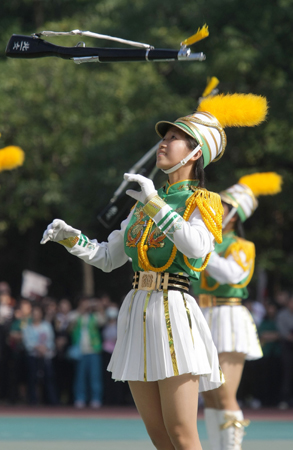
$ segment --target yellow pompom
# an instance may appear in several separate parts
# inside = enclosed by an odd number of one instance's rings
[[[209,97],[203,100],[200,104],[197,111],[203,111],[208,112],[217,118],[223,128],[228,127],[257,126],[266,118],[268,108],[266,98],[261,96],[257,96],[252,94],[221,94],[213,97]]]
[[[201,29],[199,28],[195,34],[186,39],[182,42],[181,43],[182,46],[188,46],[193,44],[209,36],[208,26],[205,24]]]
[[[0,172],[6,170],[10,170],[22,165],[24,161],[25,155],[23,151],[20,147],[14,146],[9,146],[0,150]]]
[[[256,197],[260,195],[274,195],[281,192],[282,178],[281,176],[274,172],[268,172],[266,173],[255,173],[251,175],[242,176],[238,182],[239,183],[248,186],[252,191]]]
[[[206,97],[207,96],[216,88],[219,83],[219,80],[215,77],[211,77],[213,78],[208,78],[207,85],[202,95],[202,97]]]

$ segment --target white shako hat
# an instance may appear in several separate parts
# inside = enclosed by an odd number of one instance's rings
[[[217,119],[213,115],[206,111],[201,112],[196,112],[193,114],[177,119],[174,123],[166,121],[161,121],[156,124],[156,131],[162,139],[170,126],[175,126],[183,131],[187,134],[195,139],[200,146],[203,153],[204,167],[206,167],[210,162],[215,161],[221,158],[225,149],[227,141],[225,131]]]
[[[267,112],[267,102],[265,97],[248,94],[220,94],[213,97],[208,97],[201,101],[196,112],[187,116],[178,118],[175,122],[161,121],[156,124],[156,131],[162,139],[171,125],[180,129],[196,140],[203,152],[204,168],[211,162],[214,162],[221,158],[224,152],[227,142],[224,127],[232,127],[253,126],[258,125],[265,119]]]
[[[241,222],[243,222],[253,214],[258,205],[257,197],[261,195],[275,195],[281,191],[282,177],[274,172],[267,172],[265,173],[256,173],[244,176],[238,181],[238,183],[219,193],[220,194],[222,201],[233,206],[234,213],[238,213]]]

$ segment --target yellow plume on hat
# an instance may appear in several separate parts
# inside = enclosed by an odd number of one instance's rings
[[[24,161],[25,155],[23,151],[20,147],[16,146],[8,146],[0,150],[0,172],[6,170],[11,170],[17,167],[22,165]]]
[[[274,195],[281,192],[281,186],[283,181],[281,176],[274,172],[267,172],[265,173],[256,173],[249,175],[244,176],[239,179],[238,183],[248,186],[256,197],[260,195]]]
[[[208,26],[205,24],[202,28],[198,28],[197,32],[193,35],[181,42],[181,46],[186,46],[191,45],[209,36]]]
[[[198,111],[208,112],[217,118],[223,128],[228,127],[257,126],[265,119],[268,108],[266,98],[264,97],[251,94],[220,94],[213,97],[209,97],[202,100],[197,110]]]
[[[207,83],[207,84],[203,93],[202,92],[202,97],[206,97],[216,88],[219,83],[219,80],[214,76],[210,78],[208,78]]]

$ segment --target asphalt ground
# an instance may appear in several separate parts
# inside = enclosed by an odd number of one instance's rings
[[[144,425],[136,411],[133,407],[121,408],[108,408],[104,407],[96,411],[85,409],[81,411],[71,408],[42,408],[14,407],[0,406],[0,450],[127,450],[150,450],[154,448],[145,430]],[[242,450],[293,450],[293,409],[282,411],[274,409],[261,409],[256,411],[248,410],[244,411],[246,418],[251,420],[242,446]],[[209,449],[202,411],[199,411],[198,428],[203,450]]]

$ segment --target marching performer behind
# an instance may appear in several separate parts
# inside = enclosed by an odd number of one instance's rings
[[[214,389],[221,385],[222,379],[216,349],[212,341],[210,330],[194,298],[188,294],[190,281],[199,279],[199,272],[205,268],[215,242],[222,243],[222,204],[218,195],[203,189],[204,167],[222,156],[226,145],[224,126],[255,126],[265,119],[267,108],[266,99],[256,96],[234,94],[203,101],[195,113],[172,122],[159,122],[156,126],[156,131],[162,139],[157,152],[157,166],[169,176],[165,186],[156,191],[152,181],[140,175],[125,174],[126,180],[138,182],[141,192],[130,190],[126,193],[138,201],[119,229],[110,234],[106,243],[91,240],[61,220],[55,219],[43,234],[42,244],[50,240],[61,243],[70,253],[108,273],[131,259],[134,272],[133,287],[124,300],[119,313],[117,342],[108,368],[115,380],[128,380],[133,397],[155,447],[162,450],[179,450],[201,449],[196,425],[198,392]],[[259,114],[250,115],[256,108]]]
[[[241,378],[245,360],[251,360],[261,358],[262,354],[255,325],[252,317],[246,307],[242,306],[242,300],[248,297],[247,286],[253,276],[255,256],[255,245],[241,237],[241,224],[252,215],[258,205],[256,197],[260,195],[277,194],[281,189],[282,178],[274,172],[268,173],[257,173],[242,177],[237,184],[220,193],[224,209],[223,222],[223,243],[217,243],[206,268],[201,274],[200,282],[193,283],[193,293],[198,296],[199,304],[211,330],[213,339],[219,354],[220,365],[224,373],[225,383],[218,389],[203,394],[205,405],[205,417],[208,434],[212,450],[240,450],[245,428],[249,422],[243,420],[243,414],[237,402],[236,395]]]

